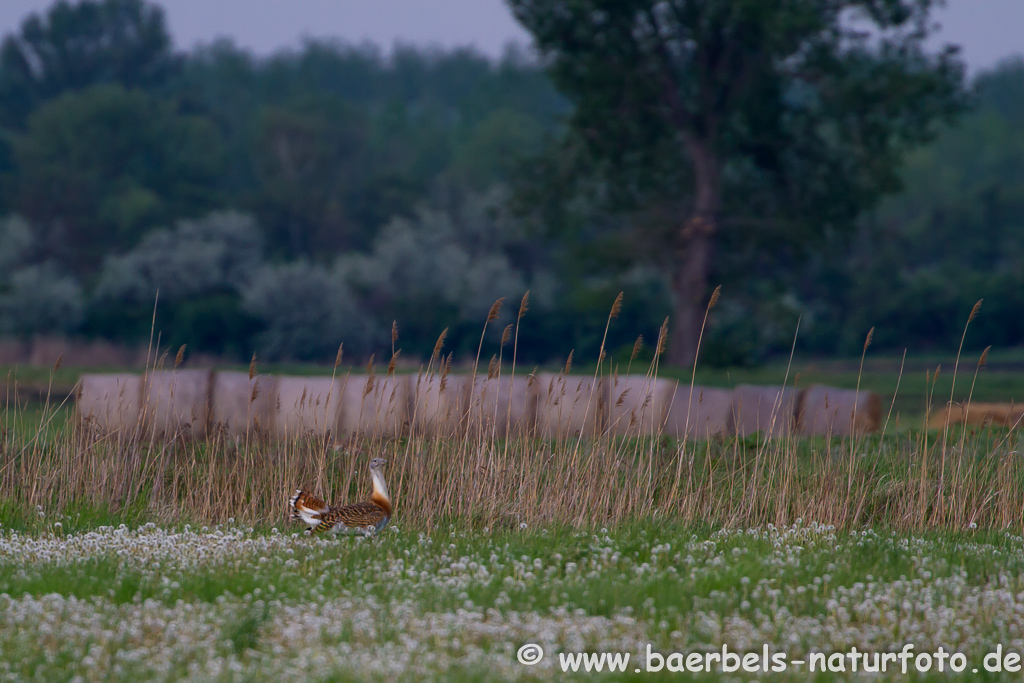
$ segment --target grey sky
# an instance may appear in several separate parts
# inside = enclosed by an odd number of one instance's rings
[[[396,41],[421,45],[433,44],[448,47],[472,45],[486,54],[498,57],[507,41],[528,42],[528,36],[515,22],[502,0],[162,0],[176,45],[185,49],[223,35],[261,55],[283,48],[297,46],[303,37],[334,37],[356,43],[366,40],[389,49]],[[961,44],[971,71],[988,67],[1011,55],[1024,53],[1024,0],[948,0],[948,7],[937,14],[946,41]],[[29,12],[45,10],[51,0],[0,0],[0,34],[14,31]]]

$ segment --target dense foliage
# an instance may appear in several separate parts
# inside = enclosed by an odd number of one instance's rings
[[[427,357],[442,329],[449,328],[445,350],[471,356],[491,302],[506,296],[502,317],[489,327],[488,358],[528,288],[532,302],[519,337],[519,356],[533,363],[559,357],[596,358],[609,305],[622,289],[626,306],[609,333],[609,349],[627,354],[639,332],[651,343],[673,303],[657,226],[672,230],[665,201],[619,211],[631,186],[606,182],[580,187],[574,168],[590,157],[564,137],[573,110],[530,54],[512,48],[498,61],[464,50],[445,52],[399,47],[387,56],[372,46],[317,42],[261,59],[224,41],[183,53],[174,49],[159,8],[139,0],[60,1],[4,39],[0,54],[0,334],[26,337],[57,333],[135,341],[147,338],[158,289],[157,324],[164,342],[236,357],[332,359],[342,340],[349,358],[390,357],[392,321],[397,320],[403,357]],[[1018,225],[1024,209],[1024,66],[1018,61],[977,77],[976,108],[930,146],[911,155],[900,173],[907,190],[859,218],[857,233],[803,241],[790,219],[768,225],[758,241],[724,241],[714,275],[724,292],[708,333],[705,359],[718,364],[752,363],[787,346],[800,315],[802,348],[829,353],[854,351],[873,324],[878,345],[949,348],[974,300],[987,299],[968,344],[1023,344],[1024,236]],[[656,158],[647,166],[651,182],[685,188],[685,169]],[[737,212],[760,212],[753,195]]]
[[[658,206],[669,229],[656,231],[673,289],[673,322],[668,361],[691,366],[696,356],[719,253],[727,242],[755,243],[774,232],[779,243],[850,228],[859,214],[897,187],[899,163],[906,152],[931,139],[936,123],[957,114],[963,101],[962,68],[954,45],[930,51],[930,0],[508,0],[517,18],[530,30],[557,86],[575,103],[569,133],[594,159],[594,174],[634,208]]]

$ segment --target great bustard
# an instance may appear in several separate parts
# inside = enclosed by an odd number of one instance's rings
[[[290,499],[291,518],[297,520],[301,520],[307,524],[310,532],[317,533],[329,531],[335,533],[360,533],[371,535],[378,533],[388,524],[392,511],[392,503],[383,474],[383,466],[388,462],[382,458],[373,458],[370,463],[370,470],[372,482],[372,492],[369,500],[349,505],[339,506],[330,506],[322,500],[316,498],[299,488]]]

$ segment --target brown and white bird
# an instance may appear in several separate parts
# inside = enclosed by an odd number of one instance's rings
[[[299,488],[290,499],[291,518],[305,522],[309,527],[308,531],[314,533],[326,532],[339,533],[362,533],[368,535],[379,533],[388,524],[392,511],[392,503],[383,474],[383,466],[388,462],[382,458],[373,458],[370,463],[370,470],[372,482],[372,492],[369,500],[355,504],[340,506],[331,506]]]

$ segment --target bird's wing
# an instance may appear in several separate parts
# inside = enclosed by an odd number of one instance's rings
[[[291,519],[301,520],[312,526],[319,524],[323,514],[329,511],[329,507],[324,501],[317,498],[302,489],[298,489],[290,499]]]
[[[335,507],[320,515],[320,522],[314,530],[318,532],[329,530],[339,523],[351,528],[375,527],[388,516],[382,507],[370,501],[366,501],[350,505]]]

